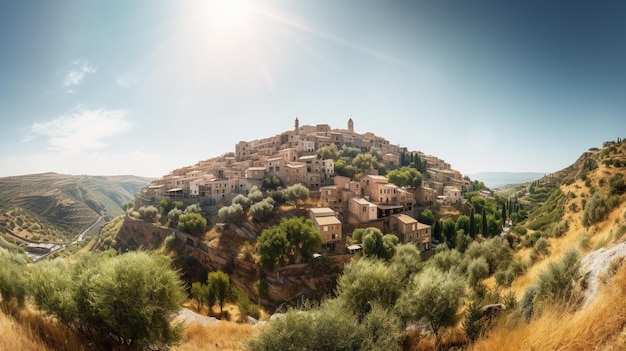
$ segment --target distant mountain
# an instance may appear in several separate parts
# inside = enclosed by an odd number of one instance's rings
[[[546,175],[546,173],[532,172],[479,172],[481,173],[468,174],[470,179],[484,182],[485,185],[490,188],[496,188],[508,185],[520,184],[540,179],[541,178]]]
[[[122,205],[133,199],[135,195],[153,179],[133,176],[80,176],[51,173],[38,174],[0,178],[0,232],[11,232],[32,240],[57,242],[70,240],[91,225],[101,216],[109,218],[123,214]]]

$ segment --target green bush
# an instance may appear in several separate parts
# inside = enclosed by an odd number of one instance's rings
[[[385,262],[375,259],[362,258],[347,265],[337,283],[337,290],[342,302],[346,305],[346,309],[361,319],[370,312],[373,303],[385,308],[392,308],[400,294],[400,288],[401,280],[392,273],[394,273]]]
[[[546,269],[540,272],[535,282],[537,293],[536,299],[550,304],[557,302],[568,302],[572,296],[575,279],[579,275],[580,264],[579,253],[575,250],[571,250],[563,254],[558,262],[551,262]]]
[[[368,316],[359,321],[350,311],[345,309],[338,299],[328,301],[319,307],[309,307],[304,311],[291,309],[284,315],[271,321],[269,327],[264,329],[246,345],[246,349],[250,351],[279,350],[291,351],[310,350],[344,351],[349,350],[400,350],[399,343],[399,322],[393,313],[375,304],[374,303]]]
[[[599,192],[595,192],[592,196],[585,204],[584,207],[582,221],[584,226],[588,227],[602,221],[607,217],[610,210],[608,202],[606,197]]]
[[[237,287],[232,286],[231,292],[238,307],[242,317],[246,317],[248,316],[254,318],[258,320],[261,314],[259,306],[252,303],[247,295],[244,291]]]
[[[156,222],[159,214],[159,210],[156,207],[152,206],[143,206],[138,209],[138,210],[140,218],[145,221],[153,223]]]
[[[127,349],[165,348],[180,339],[183,330],[178,326],[172,326],[171,322],[186,298],[182,283],[177,273],[170,268],[170,261],[162,256],[153,256],[143,252],[134,252],[112,257],[109,252],[98,254],[86,254],[70,265],[63,261],[44,262],[36,266],[33,272],[30,288],[35,303],[39,309],[55,317],[62,323],[92,339],[96,347],[112,350],[115,346]]]

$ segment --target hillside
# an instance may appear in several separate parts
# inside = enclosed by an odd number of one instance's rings
[[[542,349],[610,350],[625,349],[626,321],[624,307],[626,303],[626,264],[626,206],[624,178],[626,174],[626,144],[607,143],[601,150],[584,152],[573,165],[532,183],[517,194],[528,204],[529,211],[528,218],[519,225],[527,233],[519,236],[521,240],[532,237],[546,238],[549,244],[547,257],[539,259],[512,283],[510,290],[521,300],[530,287],[535,286],[539,276],[569,250],[576,249],[581,255],[581,268],[571,301],[557,303],[529,322],[516,325],[511,324],[511,319],[501,321],[485,338],[480,340],[473,346],[472,350],[499,350],[505,348],[511,350]],[[533,251],[531,247],[521,249],[514,254],[520,259],[527,259]]]
[[[111,218],[123,214],[122,205],[132,200],[137,192],[152,180],[133,176],[79,176],[50,173],[0,178],[0,230],[4,232],[12,232],[24,238],[36,241],[67,242],[94,223],[100,216]]]

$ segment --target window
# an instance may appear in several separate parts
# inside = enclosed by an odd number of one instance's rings
[[[324,226],[323,229],[324,232],[327,232],[328,230],[328,226]]]

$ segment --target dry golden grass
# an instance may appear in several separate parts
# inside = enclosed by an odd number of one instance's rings
[[[592,305],[581,311],[572,314],[559,306],[543,311],[541,315],[527,324],[523,324],[511,329],[505,326],[498,327],[487,337],[478,341],[469,349],[475,351],[508,350],[596,350],[600,349],[621,350],[626,349],[626,345],[623,338],[626,325],[626,267],[622,267],[616,274],[611,283],[602,290]]]
[[[0,312],[0,329],[2,332],[2,337],[0,337],[0,350],[11,350],[34,351],[47,351],[51,350],[44,345],[33,333],[31,329],[24,326],[12,318],[6,315],[2,312]]]
[[[72,332],[65,327],[54,320],[46,317],[27,308],[20,310],[13,307],[6,315],[4,311],[0,312],[0,329],[2,333],[0,340],[0,350],[17,350],[28,351],[33,350],[42,351],[80,351],[91,349],[86,345]]]
[[[228,351],[243,350],[243,346],[246,341],[250,339],[257,329],[249,324],[241,324],[230,322],[222,322],[204,325],[196,323],[190,323],[186,329],[183,338],[178,346],[173,348],[172,351],[196,351],[201,350],[205,351],[222,350]]]

